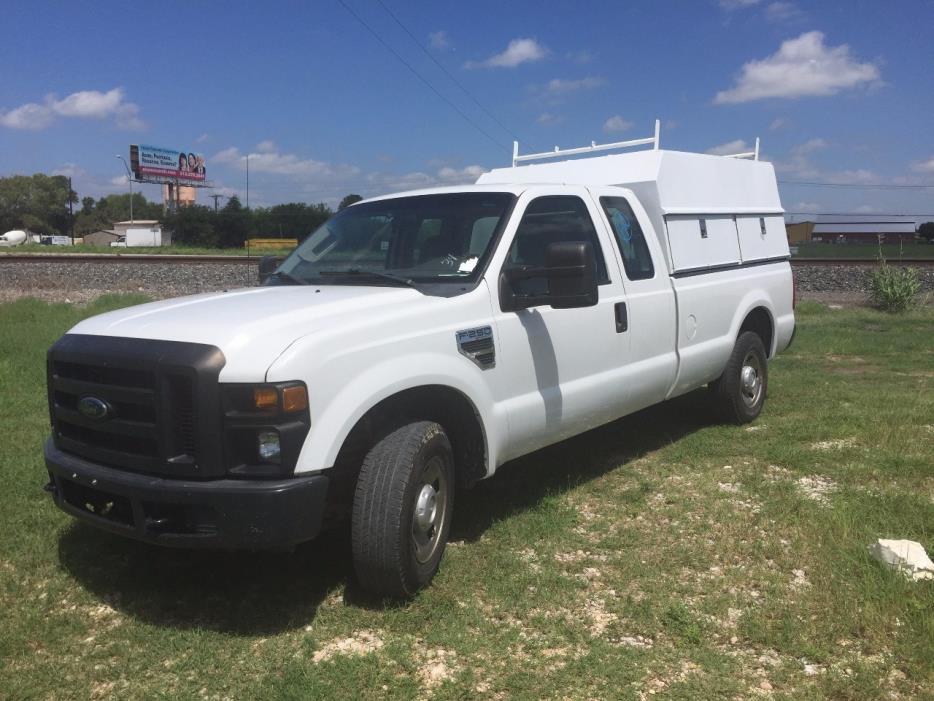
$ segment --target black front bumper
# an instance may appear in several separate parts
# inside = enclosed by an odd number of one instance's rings
[[[89,523],[112,532],[156,544],[181,547],[206,547],[236,549],[269,549],[289,547],[315,537],[321,529],[328,488],[328,478],[320,475],[269,480],[238,480],[224,479],[192,481],[152,476],[101,466],[58,450],[49,439],[45,445],[44,454],[50,477],[49,490],[62,510]]]

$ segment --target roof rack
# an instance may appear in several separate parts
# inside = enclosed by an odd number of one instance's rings
[[[552,158],[600,151],[613,150],[643,145],[652,144],[654,150],[659,150],[660,120],[655,120],[655,127],[654,136],[645,138],[599,145],[592,141],[590,146],[562,150],[555,146],[554,150],[535,154],[519,155],[519,148],[518,141],[513,141],[513,151],[512,166],[514,167],[522,162]]]
[[[748,152],[744,152],[733,154],[722,154],[723,156],[733,158],[751,158],[756,161],[759,161],[760,141],[758,136],[755,141],[755,147],[753,151]]]
[[[520,155],[518,141],[513,142],[512,168],[524,162],[602,151],[621,149],[644,145],[652,144],[653,150],[660,150],[660,120],[656,119],[655,124],[654,135],[650,137],[598,145],[593,140],[589,146],[561,150],[557,145],[554,150],[539,153]],[[757,136],[754,151],[734,154],[725,154],[726,157],[737,158],[750,158],[759,161],[759,140]]]

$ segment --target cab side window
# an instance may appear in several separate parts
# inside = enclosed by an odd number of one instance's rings
[[[613,231],[622,256],[626,275],[631,280],[642,280],[654,277],[654,265],[641,228],[627,200],[621,197],[601,197],[600,202]]]
[[[606,265],[596,231],[585,204],[578,196],[542,196],[532,201],[526,208],[507,256],[506,267],[544,267],[546,247],[553,242],[583,241],[591,243],[596,259],[598,284],[609,284]],[[547,281],[542,277],[516,281],[515,292],[519,294],[534,295],[547,293]]]

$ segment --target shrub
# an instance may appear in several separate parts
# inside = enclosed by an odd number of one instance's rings
[[[900,268],[891,266],[881,257],[880,266],[871,274],[870,289],[870,297],[872,302],[883,310],[894,313],[904,312],[915,305],[921,289],[921,284],[917,270],[910,268]]]

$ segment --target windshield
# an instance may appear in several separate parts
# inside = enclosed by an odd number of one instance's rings
[[[492,192],[473,192],[403,197],[361,203],[342,210],[304,240],[280,266],[275,276],[280,283],[301,282],[356,284],[414,284],[420,282],[461,282],[474,279],[491,253],[491,243],[503,224],[516,197],[510,193]]]

